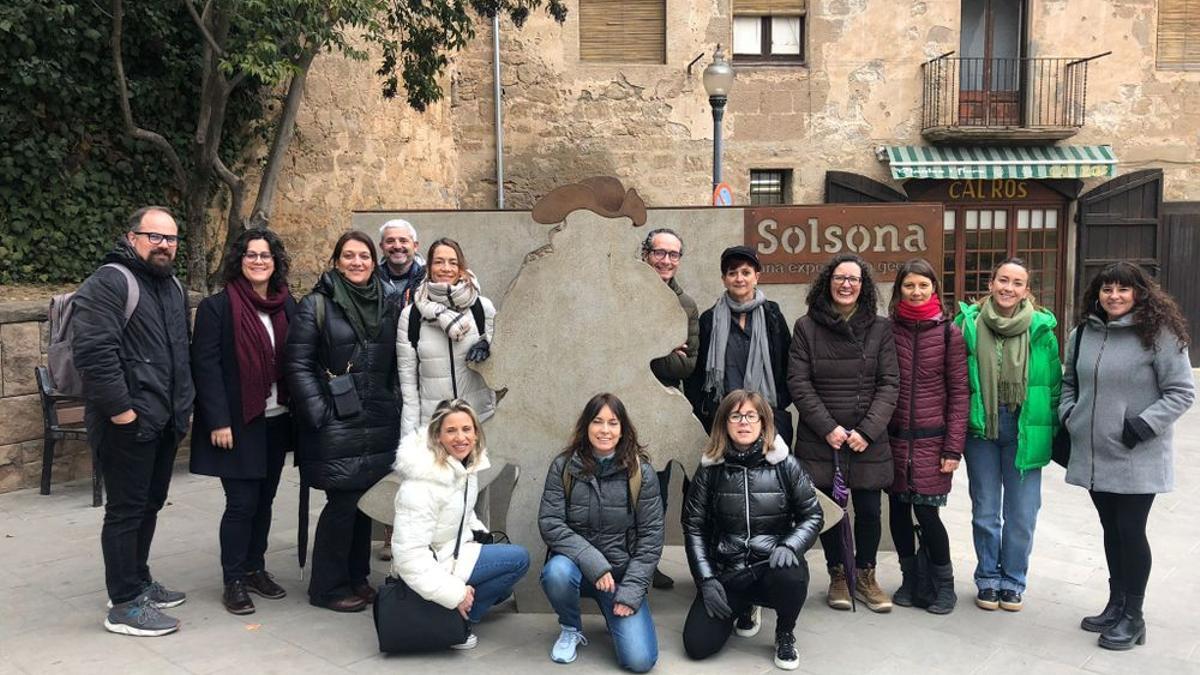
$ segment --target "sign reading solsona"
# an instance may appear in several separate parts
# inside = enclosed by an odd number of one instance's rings
[[[943,207],[939,204],[904,203],[877,205],[806,205],[746,208],[745,213],[745,243],[756,250],[764,268],[760,283],[810,283],[825,263],[838,253],[856,253],[872,264],[875,281],[893,281],[900,264],[916,257],[927,259],[940,274],[943,266]]]

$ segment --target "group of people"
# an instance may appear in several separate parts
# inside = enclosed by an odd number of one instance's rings
[[[799,667],[794,631],[809,585],[806,553],[820,538],[829,575],[828,606],[889,612],[895,604],[945,615],[957,605],[948,534],[939,516],[960,461],[966,463],[972,511],[978,608],[1021,610],[1040,499],[1041,469],[1069,436],[1068,482],[1088,489],[1099,515],[1110,576],[1110,599],[1103,611],[1080,622],[1108,649],[1128,649],[1146,639],[1142,603],[1151,566],[1145,526],[1155,494],[1173,489],[1171,427],[1194,400],[1186,322],[1174,301],[1138,266],[1120,261],[1101,270],[1084,292],[1062,370],[1054,314],[1035,303],[1025,262],[1011,257],[994,266],[985,296],[953,314],[942,303],[937,272],[926,260],[909,260],[897,273],[886,315],[880,315],[870,264],[852,253],[834,256],[809,287],[806,313],[791,326],[758,286],[762,267],[752,248],[731,246],[719,258],[725,293],[703,314],[676,281],[684,241],[670,229],[647,234],[641,255],[675,294],[688,320],[687,341],[649,365],[660,383],[682,389],[710,437],[684,490],[682,529],[696,595],[682,630],[686,654],[699,660],[718,653],[731,635],[757,635],[763,606],[776,612],[774,663],[785,670]],[[458,611],[471,626],[506,596],[528,570],[531,552],[512,543],[495,543],[474,513],[479,473],[490,466],[481,424],[495,411],[495,396],[469,364],[489,358],[495,315],[457,242],[439,238],[419,260],[417,232],[406,220],[389,221],[380,229],[380,257],[370,236],[351,230],[337,239],[327,272],[298,304],[287,291],[288,254],[271,230],[245,231],[226,257],[222,291],[200,302],[189,344],[187,300],[171,276],[178,229],[166,209],[148,206],[132,215],[127,233],[105,261],[127,267],[141,288],[137,307],[126,315],[125,275],[103,266],[77,291],[73,351],[87,391],[88,429],[109,491],[102,537],[110,608],[104,626],[124,635],[164,635],[180,624],[160,611],[186,599],[153,579],[147,563],[157,515],[165,500],[176,449],[193,407],[191,471],[221,478],[227,501],[219,530],[225,607],[236,615],[256,611],[251,596],[283,598],[264,561],[274,498],[287,451],[294,451],[303,485],[327,494],[313,543],[309,601],[332,611],[363,611],[376,597],[370,582],[371,520],[357,508],[362,494],[394,469],[400,479],[390,543],[393,573],[425,599]],[[550,461],[537,520],[547,554],[540,583],[561,624],[550,658],[567,664],[587,642],[579,617],[582,597],[599,603],[622,667],[640,673],[653,668],[659,651],[647,591],[674,583],[659,570],[669,475],[655,472],[619,396],[603,392],[587,401],[560,455]],[[885,491],[903,580],[890,595],[881,588],[875,573]],[[817,489],[853,507],[852,537],[840,527],[824,531]],[[459,650],[476,646],[470,630]]]

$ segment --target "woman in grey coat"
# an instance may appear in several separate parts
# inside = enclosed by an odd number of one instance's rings
[[[549,550],[541,578],[542,587],[559,618],[561,632],[551,651],[552,660],[561,664],[575,661],[577,646],[589,644],[581,631],[580,597],[594,598],[605,618],[621,667],[634,672],[646,672],[654,666],[658,653],[657,639],[646,594],[663,547],[663,516],[657,476],[642,452],[636,432],[622,402],[613,394],[601,393],[590,399],[576,422],[569,446],[552,462],[546,477],[538,517],[539,531]]]
[[[1172,424],[1192,405],[1195,385],[1189,360],[1187,322],[1175,302],[1137,265],[1120,261],[1103,269],[1090,284],[1082,299],[1080,320],[1068,341],[1067,370],[1063,378],[1059,415],[1072,440],[1066,482],[1088,489],[1102,524],[1106,560],[1110,575],[1110,599],[1101,614],[1082,619],[1082,629],[1100,633],[1099,646],[1123,651],[1144,643],[1146,630],[1141,608],[1152,561],[1146,530],[1148,515],[1156,494],[1173,490]],[[1077,342],[1075,332],[1084,331]]]

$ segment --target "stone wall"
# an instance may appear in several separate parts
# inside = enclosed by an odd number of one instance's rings
[[[0,493],[40,486],[43,461],[44,422],[34,367],[46,364],[49,339],[48,311],[49,299],[38,301],[0,302]],[[52,469],[52,484],[90,478],[93,472],[89,446],[83,441],[57,441]],[[177,461],[187,462],[189,439],[185,438],[180,445]],[[201,297],[193,292],[189,301],[191,307],[195,308]]]
[[[45,364],[49,333],[46,318],[47,302],[0,303],[0,493],[39,486],[42,468],[43,440],[43,419],[34,371],[36,366]],[[59,441],[52,470],[53,483],[91,477],[91,462],[86,443],[77,441]]]

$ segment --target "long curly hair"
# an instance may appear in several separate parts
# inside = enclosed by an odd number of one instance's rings
[[[281,239],[274,231],[264,228],[253,228],[243,231],[231,245],[225,259],[221,274],[222,284],[227,285],[243,275],[242,268],[243,258],[251,241],[260,240],[266,241],[274,262],[274,270],[268,281],[268,286],[275,291],[286,291],[288,287],[288,277],[290,266],[290,258]]]
[[[1155,280],[1136,264],[1124,261],[1120,261],[1106,266],[1091,281],[1081,298],[1078,325],[1083,325],[1091,314],[1107,321],[1107,314],[1099,303],[1099,292],[1104,285],[1126,286],[1134,289],[1134,304],[1133,314],[1136,332],[1146,350],[1155,350],[1157,336],[1164,327],[1173,332],[1184,350],[1191,344],[1187,321],[1175,300],[1161,288]]]
[[[828,313],[836,313],[831,298],[832,278],[835,269],[842,263],[851,262],[859,266],[862,278],[857,305],[858,309],[875,315],[878,305],[877,290],[871,274],[870,264],[860,256],[852,253],[843,253],[837,255],[822,268],[817,278],[812,284],[806,297],[806,302],[809,308],[817,308]]]
[[[644,456],[644,447],[639,442],[636,430],[622,401],[612,393],[601,393],[592,397],[586,404],[575,424],[569,444],[561,454],[568,457],[577,454],[583,463],[583,475],[594,475],[597,465],[588,435],[588,426],[606,405],[621,423],[621,433],[614,454],[614,461],[630,475]]]

